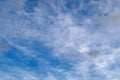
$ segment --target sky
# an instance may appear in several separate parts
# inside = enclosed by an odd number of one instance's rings
[[[0,80],[120,80],[120,0],[0,0]]]

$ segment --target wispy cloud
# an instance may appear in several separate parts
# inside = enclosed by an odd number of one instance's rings
[[[44,71],[48,75],[44,76],[36,74],[37,72],[33,72],[22,69],[18,69],[13,73],[7,73],[1,71],[0,76],[5,80],[11,79],[20,80],[57,80],[61,79],[66,80],[103,80],[116,80],[120,79],[119,75],[120,69],[119,60],[120,56],[120,29],[119,25],[120,17],[119,13],[120,13],[119,7],[120,0],[96,0],[89,1],[87,0],[76,0],[72,3],[71,0],[60,0],[56,1],[54,0],[46,1],[42,0],[38,0],[31,2],[31,0],[23,0],[19,1],[11,0],[6,1],[0,2],[0,8],[2,11],[0,14],[1,19],[0,20],[1,25],[0,28],[0,38],[4,38],[9,43],[7,44],[0,41],[0,51],[8,51],[12,49],[9,46],[9,45],[21,51],[24,56],[25,54],[26,62],[29,62],[28,58],[34,59],[38,61],[38,71],[40,71],[41,65],[42,61],[46,66]],[[59,65],[54,68],[49,60],[54,59],[60,61],[64,60],[69,62],[71,66],[70,70],[66,71],[67,70]],[[3,74],[5,74],[5,78],[1,76]],[[55,76],[53,72],[57,72]],[[52,70],[49,70],[49,65]],[[49,55],[51,57],[45,57]],[[56,75],[59,74],[59,77]]]

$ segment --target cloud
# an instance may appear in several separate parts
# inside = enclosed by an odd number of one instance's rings
[[[29,71],[24,68],[25,69],[21,68],[15,67],[17,68],[14,67],[13,69],[8,72],[6,72],[0,71],[1,76],[0,74],[0,76],[2,80],[4,79],[5,80],[9,80],[7,79],[14,80],[22,80],[20,79],[25,80],[49,80],[47,79],[52,80],[59,80],[51,73],[49,73],[45,75],[41,74],[37,74],[32,71]],[[3,77],[3,75],[4,75],[4,76]]]
[[[98,80],[102,78],[104,80],[110,80],[119,79],[119,64],[118,66],[116,62],[118,62],[120,50],[119,40],[120,40],[119,34],[120,32],[119,22],[120,18],[119,13],[119,1],[117,0],[112,0],[100,1],[102,0],[94,1],[88,1],[86,2],[82,0],[76,5],[74,5],[78,2],[76,0],[72,3],[71,1],[67,0],[66,1],[66,2],[59,0],[56,2],[55,0],[45,1],[39,1],[34,4],[31,3],[27,5],[25,5],[24,0],[13,3],[13,1],[9,0],[9,2],[4,2],[4,3],[6,7],[5,8],[2,4],[1,9],[4,10],[0,14],[1,18],[0,20],[1,26],[0,33],[0,37],[5,38],[9,43],[11,45],[27,54],[26,56],[33,57],[39,59],[40,59],[39,55],[41,54],[42,50],[43,49],[39,50],[40,46],[38,45],[42,45],[42,47],[46,48],[46,47],[51,49],[50,54],[55,58],[56,58],[61,61],[64,60],[70,61],[68,62],[72,64],[72,70],[68,71],[63,71],[66,69],[61,68],[61,72],[58,71],[59,74],[63,74],[63,78],[67,79],[68,80],[92,80],[97,78]],[[20,79],[25,80],[59,80],[56,76],[54,76],[52,72],[49,72],[46,77],[42,77],[37,75],[32,74],[30,71],[19,70],[18,69],[14,75],[19,74]],[[0,42],[0,50],[5,50],[3,51],[9,50],[9,46],[1,41]],[[7,78],[5,79],[10,79],[7,77],[15,78],[19,80],[19,78],[14,77],[12,73],[12,75],[7,75],[6,73]],[[115,63],[117,65],[114,70],[110,70]],[[35,42],[42,43],[44,44],[35,44]],[[42,54],[45,54],[44,50]],[[25,4],[29,3],[29,1]],[[36,45],[37,47],[34,46]],[[35,73],[37,72],[32,72]]]

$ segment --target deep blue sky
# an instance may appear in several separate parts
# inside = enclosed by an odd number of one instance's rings
[[[120,80],[120,23],[120,0],[0,0],[0,80]]]

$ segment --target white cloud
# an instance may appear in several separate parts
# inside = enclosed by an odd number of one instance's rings
[[[33,71],[29,71],[24,69],[18,68],[12,68],[14,69],[10,70],[10,72],[6,72],[0,71],[0,78],[1,76],[0,80],[10,80],[8,79],[13,80],[59,80],[51,73],[49,73],[45,75],[39,74],[34,73]]]
[[[119,70],[120,69],[114,71],[108,70],[109,66],[110,66],[117,61],[115,60],[120,57],[119,55],[120,55],[119,43],[120,38],[119,33],[120,35],[120,29],[119,25],[120,17],[119,13],[120,13],[119,9],[119,5],[114,5],[119,2],[119,0],[115,0],[115,2],[112,0],[106,0],[107,3],[100,1],[97,3],[92,1],[91,3],[94,3],[99,4],[99,8],[105,13],[108,13],[108,16],[93,16],[93,18],[88,18],[80,19],[74,15],[70,12],[66,13],[64,13],[59,9],[62,7],[56,6],[57,5],[51,3],[53,11],[54,9],[57,14],[56,16],[49,15],[49,12],[45,6],[42,10],[41,7],[36,8],[34,13],[33,13],[31,17],[30,14],[26,13],[22,10],[21,9],[22,4],[21,2],[17,8],[18,9],[19,9],[24,12],[21,12],[23,13],[17,12],[16,16],[11,17],[10,15],[6,16],[7,15],[6,10],[2,12],[6,14],[1,14],[7,19],[5,23],[3,17],[1,20],[3,23],[0,28],[4,29],[0,31],[0,37],[3,37],[8,40],[11,44],[12,45],[28,54],[30,56],[34,56],[33,52],[34,53],[38,54],[33,50],[29,50],[27,47],[29,46],[21,46],[19,43],[19,39],[22,39],[31,40],[31,42],[35,40],[40,41],[38,42],[44,41],[44,44],[53,49],[54,50],[53,55],[57,56],[61,61],[64,57],[64,59],[72,61],[73,61],[77,62],[73,64],[73,70],[67,72],[63,71],[64,75],[65,75],[67,80],[80,80],[80,74],[82,77],[81,76],[82,80],[89,80],[89,79],[85,77],[90,77],[88,73],[89,71],[89,66],[93,64],[94,65],[96,70],[107,77],[109,79],[114,79],[112,80],[119,78],[119,74],[117,74]],[[18,72],[23,80],[40,80],[41,78],[32,74],[31,73],[22,71],[24,72]],[[48,80],[57,80],[57,78],[51,74],[47,74],[49,75],[43,79]],[[28,20],[27,19],[23,20],[20,16],[24,16],[30,19]],[[12,3],[8,5],[18,6]],[[33,20],[32,21],[36,23],[32,23],[29,20]],[[118,44],[118,48],[114,47]],[[79,61],[83,58],[84,59],[83,61]],[[100,24],[97,27],[96,24]],[[57,11],[56,7],[59,8]],[[11,20],[16,19],[13,21]],[[112,45],[114,44],[115,46]],[[114,73],[115,75],[112,74]]]

